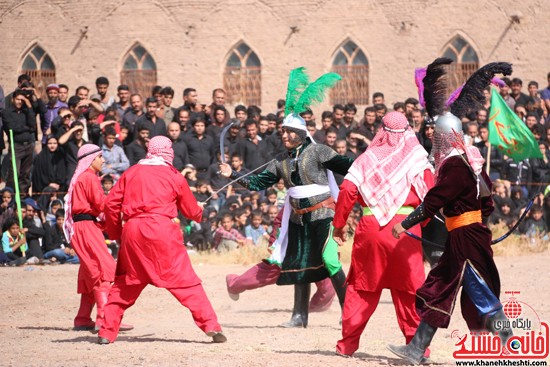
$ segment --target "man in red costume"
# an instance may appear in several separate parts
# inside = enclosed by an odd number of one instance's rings
[[[104,317],[104,309],[115,273],[115,261],[108,251],[101,227],[96,218],[103,212],[105,196],[97,173],[101,171],[104,161],[100,147],[92,144],[86,144],[79,149],[77,157],[78,163],[76,170],[72,178],[66,198],[64,231],[67,238],[76,252],[80,260],[80,266],[78,276],[78,292],[81,296],[80,308],[74,320],[74,330],[99,330]],[[97,306],[97,315],[95,324],[91,318],[91,313],[95,303]],[[124,331],[134,328],[130,325],[123,325]]]
[[[166,289],[183,305],[188,307],[197,326],[218,343],[226,341],[214,311],[205,293],[200,280],[194,271],[183,243],[182,233],[177,218],[178,208],[186,218],[200,222],[203,209],[196,201],[189,188],[184,177],[172,166],[174,155],[171,142],[167,137],[158,136],[150,140],[147,157],[126,171],[108,195],[105,207],[106,229],[111,239],[122,240],[114,284],[109,295],[109,301],[105,309],[105,322],[99,333],[98,344],[108,344],[114,342],[117,336],[124,311],[133,305],[143,289],[149,284]]]
[[[419,205],[433,183],[432,167],[428,161],[428,154],[419,143],[404,114],[400,112],[391,112],[384,116],[383,125],[364,154],[357,158],[350,168],[340,189],[333,223],[335,240],[342,246],[345,241],[344,228],[348,216],[354,204],[358,201],[363,208],[363,216],[357,227],[353,245],[351,265],[347,279],[348,283],[342,319],[342,339],[338,341],[336,351],[338,355],[350,356],[358,349],[360,336],[377,306],[383,289],[390,289],[399,326],[408,343],[413,337],[420,320],[415,310],[415,292],[422,284],[425,278],[421,243],[407,236],[397,241],[391,233],[394,224],[400,222]],[[420,236],[420,228],[415,227],[414,232]]]

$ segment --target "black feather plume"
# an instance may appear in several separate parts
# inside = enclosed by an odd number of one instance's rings
[[[485,101],[483,90],[490,85],[492,78],[497,74],[510,75],[512,72],[512,64],[504,62],[493,62],[482,67],[472,74],[465,84],[459,96],[453,104],[451,104],[451,113],[459,118],[466,116],[469,113],[479,108]]]
[[[427,113],[432,119],[439,115],[443,114],[445,110],[446,95],[447,89],[446,64],[447,65],[453,62],[448,58],[437,58],[426,68],[426,75],[423,80],[424,88],[424,97]]]

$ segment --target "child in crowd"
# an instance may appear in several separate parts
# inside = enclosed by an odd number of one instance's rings
[[[246,243],[246,239],[237,229],[233,228],[234,222],[232,215],[229,213],[222,215],[221,226],[217,228],[216,232],[214,233],[213,244],[212,249],[219,251],[227,251],[235,249],[242,246]]]
[[[196,190],[197,176],[197,172],[195,166],[191,164],[187,164],[181,172],[184,176],[186,179],[189,187],[192,192],[195,192]]]
[[[245,227],[245,232],[247,243],[247,245],[259,246],[266,245],[269,238],[265,228],[262,224],[263,220],[262,213],[259,211],[254,211],[251,215],[251,223]]]
[[[16,217],[11,217],[6,220],[3,227],[2,242],[2,254],[0,257],[2,263],[6,263],[9,265],[16,266],[25,264],[26,258],[21,255],[20,247],[26,244],[26,236],[20,228]]]
[[[63,202],[59,199],[54,199],[56,200],[51,201],[49,205],[48,213],[46,215],[46,222],[52,227],[55,225],[56,221],[56,213],[58,210],[63,208]]]
[[[101,182],[105,195],[108,195],[110,191],[113,188],[114,184],[114,180],[113,178],[109,173],[102,178]]]
[[[277,201],[276,202],[278,207],[280,208],[285,205],[284,204],[287,192],[283,179],[280,179],[275,186],[274,191],[275,189]]]
[[[541,206],[537,204],[532,206],[530,211],[529,216],[521,226],[520,224],[520,231],[522,234],[526,234],[530,237],[541,237],[547,233],[546,223],[543,217],[543,210]]]
[[[198,202],[205,202],[208,197],[210,196],[210,192],[208,190],[208,185],[206,181],[200,179],[196,181],[195,189],[193,192],[193,194]]]
[[[266,190],[266,197],[269,202],[270,205],[275,205],[279,206],[277,195],[277,193],[274,188],[270,188]],[[283,201],[283,206],[284,204],[284,199]]]
[[[235,229],[242,235],[244,236],[245,234],[245,228],[249,223],[248,221],[249,219],[246,213],[246,208],[245,210],[244,206],[241,208],[236,209],[233,213]]]

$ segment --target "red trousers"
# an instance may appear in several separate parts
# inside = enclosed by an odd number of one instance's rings
[[[260,262],[252,267],[241,275],[231,274],[227,275],[226,280],[227,289],[229,293],[239,294],[247,290],[251,290],[263,287],[268,285],[275,284],[280,274],[281,268],[274,264],[269,264],[264,262]],[[311,299],[309,307],[309,312],[322,312],[329,309],[335,296],[334,288],[329,277],[321,281],[316,282],[317,290]]]
[[[104,322],[98,335],[107,339],[112,343],[117,337],[125,310],[133,305],[147,284],[128,285],[124,284],[119,284],[115,281],[109,294],[109,298],[104,313]],[[221,327],[217,320],[217,317],[207,296],[201,284],[185,288],[166,288],[181,304],[189,309],[196,324],[200,329],[206,333],[211,332],[221,332]]]
[[[342,339],[337,342],[337,351],[342,354],[351,355],[358,349],[360,337],[373,313],[377,308],[382,291],[371,292],[356,290],[352,284],[348,284],[342,318]],[[412,339],[420,321],[415,309],[415,294],[397,290],[391,288],[391,293],[399,326],[406,339],[407,345]]]

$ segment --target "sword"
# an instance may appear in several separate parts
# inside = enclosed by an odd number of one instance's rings
[[[530,201],[527,205],[526,208],[514,226],[506,233],[500,237],[496,239],[491,241],[491,245],[494,245],[502,241],[511,235],[517,228],[522,221],[526,216],[533,205],[536,197],[535,195]],[[412,238],[441,249],[445,249],[445,246],[428,240],[422,238],[408,231],[403,232]]]
[[[266,166],[275,161],[277,160],[275,158],[270,161],[239,177],[231,181],[216,191],[209,197],[203,202],[206,203],[210,200],[216,195],[224,189],[230,185],[245,177],[246,177]]]
[[[222,163],[226,163],[225,160],[225,154],[224,149],[225,139],[224,139],[227,132],[231,127],[234,123],[234,121],[230,121],[223,129],[220,135],[220,159]]]

